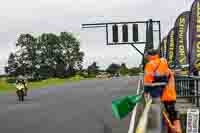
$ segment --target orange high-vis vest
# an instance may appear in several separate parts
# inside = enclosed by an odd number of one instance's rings
[[[175,86],[174,71],[173,73],[170,69],[169,71],[170,73],[168,83],[165,87],[163,91],[163,95],[159,98],[161,98],[161,101],[176,101],[176,91]]]
[[[176,99],[176,94],[175,85],[174,76],[170,69],[169,69],[167,61],[163,58],[159,58],[159,55],[154,55],[156,56],[149,56],[149,61],[145,66],[144,80],[144,84],[147,83],[151,83],[155,81],[154,78],[154,76],[156,73],[160,75],[167,75],[165,76],[169,77],[168,82],[163,91],[163,93],[161,97],[161,101],[175,101]]]

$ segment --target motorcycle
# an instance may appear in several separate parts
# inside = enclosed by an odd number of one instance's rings
[[[17,84],[16,87],[17,91],[16,91],[18,98],[19,101],[24,101],[25,92],[25,88],[23,84]]]

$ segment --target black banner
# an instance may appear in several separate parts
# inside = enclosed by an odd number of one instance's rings
[[[161,47],[160,45],[161,51],[161,56],[165,58],[166,58],[167,48],[167,37],[164,37],[161,43]]]
[[[192,5],[191,10],[190,27],[189,35],[190,41],[190,49],[189,53],[190,61],[189,59],[190,65],[190,73],[192,73],[197,70],[199,71],[200,69],[200,0],[195,0],[193,4]]]
[[[185,11],[187,12],[183,12],[177,19],[175,23],[175,37],[176,35],[175,40],[176,45],[175,50],[175,61],[176,65],[182,65],[180,66],[188,64],[188,58],[187,54],[188,56],[187,43],[187,30],[189,23],[189,19],[190,11]]]
[[[166,57],[168,61],[170,68],[173,68],[175,65],[175,59],[174,61],[175,57],[175,37],[176,39],[175,34],[175,28],[171,29],[167,37],[167,50]]]

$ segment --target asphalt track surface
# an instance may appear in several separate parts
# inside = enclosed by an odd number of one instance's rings
[[[102,80],[89,80],[83,81],[76,83],[67,83],[63,86],[46,88],[44,89],[34,90],[29,93],[24,103],[19,103],[15,94],[0,94],[0,133],[127,133],[129,125],[131,114],[127,117],[121,121],[116,119],[112,116],[111,107],[111,101],[119,96],[135,94],[137,86],[137,77],[132,77],[128,78],[121,78]]]

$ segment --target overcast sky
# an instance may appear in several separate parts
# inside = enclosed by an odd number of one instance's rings
[[[15,49],[14,45],[18,36],[22,33],[31,33],[35,35],[39,35],[43,32],[54,32],[56,33],[66,31],[74,32],[80,39],[81,43],[81,49],[85,54],[84,67],[86,67],[94,61],[98,63],[100,67],[104,68],[112,62],[116,62],[120,63],[125,62],[130,67],[137,66],[141,59],[140,55],[130,46],[105,46],[105,31],[102,29],[81,29],[81,24],[84,23],[109,22],[114,21],[134,21],[147,20],[150,18],[161,21],[162,36],[166,35],[173,26],[176,19],[183,11],[189,10],[193,0],[97,0],[27,0],[8,0],[4,1],[2,0],[0,6],[0,68],[0,73],[2,73],[10,52]],[[142,50],[143,46],[138,46]]]

